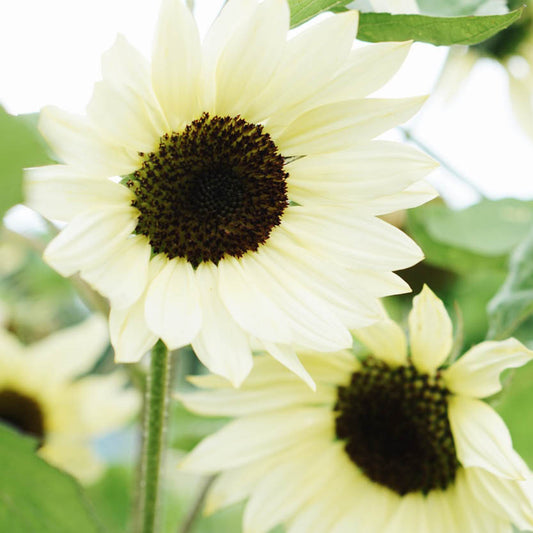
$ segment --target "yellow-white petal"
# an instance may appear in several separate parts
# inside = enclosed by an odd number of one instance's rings
[[[217,62],[216,75],[216,97],[215,110],[216,114],[222,116],[226,115],[247,117],[247,108],[266,85],[272,77],[285,49],[287,32],[289,28],[289,11],[287,2],[283,0],[264,0],[257,8],[246,24],[240,25],[225,44]]]
[[[69,221],[81,213],[100,207],[112,207],[129,206],[134,196],[130,189],[109,180],[94,179],[76,168],[64,165],[50,165],[48,166],[26,169],[25,174],[25,203],[47,218]]]
[[[196,23],[191,13],[182,0],[163,0],[159,18],[152,60],[152,81],[154,91],[172,130],[178,130],[198,115],[198,82],[201,64],[201,45]]]
[[[499,478],[481,468],[469,468],[464,471],[473,493],[486,508],[488,512],[496,514],[503,520],[509,520],[521,530],[533,530],[533,486],[531,477],[526,481],[520,482]]]
[[[192,345],[198,358],[214,373],[223,376],[232,382],[238,388],[249,373],[253,365],[251,349],[248,334],[234,321],[221,300],[218,291],[218,283],[216,267],[212,264],[202,263],[195,272],[197,285],[199,289],[202,314],[202,326]]]
[[[182,259],[175,258],[167,263],[162,270],[151,283],[147,291],[145,306],[146,321],[151,330],[163,340],[169,349],[173,350],[188,344],[196,337],[202,324],[202,310],[200,304],[198,287],[194,271],[190,263]]]
[[[533,358],[533,352],[515,339],[511,338],[504,341],[487,341],[473,347],[449,368],[442,372],[447,388],[453,392],[460,395],[482,398],[495,394],[501,390],[500,375],[505,369],[523,366]]]
[[[413,307],[409,315],[409,330],[411,357],[414,364],[420,371],[432,373],[443,364],[451,349],[453,341],[452,324],[444,305],[425,284],[423,289],[413,300]]]
[[[448,409],[450,424],[454,439],[458,459],[464,467],[480,467],[497,476],[510,479],[521,480],[526,479],[529,475],[529,470],[524,462],[514,450],[509,432],[501,417],[492,408],[482,401],[476,399],[456,396],[452,396],[449,400]]]
[[[277,454],[294,446],[306,439],[310,439],[318,435],[328,435],[332,430],[332,416],[327,410],[307,408],[287,410],[282,417],[277,413],[269,413],[240,418],[231,422],[216,433],[203,440],[184,460],[181,465],[182,469],[196,472],[211,473],[241,466],[253,461]]]
[[[394,366],[407,364],[407,346],[405,333],[397,323],[387,318],[379,321],[369,327],[356,330],[353,333],[370,351],[372,355]]]
[[[400,99],[356,99],[326,104],[306,112],[291,123],[281,134],[277,140],[277,144],[283,154],[287,156],[291,155],[316,154],[327,153],[350,149],[356,142],[367,141],[404,122],[413,116],[420,108],[425,101],[427,97],[415,97]]]
[[[97,209],[78,215],[50,243],[45,250],[43,259],[64,276],[69,276],[82,268],[97,264],[105,259],[108,254],[112,254],[119,249],[125,239],[132,233],[137,223],[137,213],[134,208],[126,206],[118,208]]]
[[[42,369],[55,380],[62,381],[70,380],[92,369],[108,344],[108,336],[107,321],[100,315],[92,315],[91,317],[74,326],[60,330],[26,347],[26,356],[31,358],[32,364]]]
[[[50,145],[55,153],[63,162],[83,169],[89,174],[98,177],[105,177],[128,174],[140,167],[140,159],[137,153],[130,153],[122,147],[105,141],[86,117],[77,116],[52,106],[47,106],[41,110],[39,121],[39,130]]]

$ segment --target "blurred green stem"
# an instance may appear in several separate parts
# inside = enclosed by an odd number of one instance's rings
[[[406,140],[411,142],[440,164],[442,168],[446,169],[450,173],[454,175],[457,179],[466,185],[479,196],[482,200],[487,199],[486,195],[481,190],[475,183],[458,171],[447,162],[413,134],[409,129],[403,128],[398,128],[403,134]]]
[[[183,521],[178,528],[178,533],[190,533],[191,530],[203,506],[205,499],[210,488],[216,477],[217,476],[210,476],[204,480],[198,492],[197,496]]]
[[[156,529],[160,483],[160,475],[165,439],[165,429],[167,414],[170,367],[170,358],[166,347],[160,339],[152,350],[150,368],[145,399],[144,418],[144,433],[143,448],[141,458],[141,470],[139,490],[140,494],[139,505],[137,510],[139,514],[136,523],[138,533],[155,533]]]

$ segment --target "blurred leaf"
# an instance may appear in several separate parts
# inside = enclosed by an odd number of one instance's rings
[[[134,480],[131,470],[121,465],[114,465],[109,468],[101,479],[95,484],[87,488],[87,492],[100,518],[106,527],[106,531],[110,533],[122,533],[128,530],[128,526],[132,508],[132,488]]]
[[[304,23],[320,13],[330,10],[334,10],[345,6],[352,0],[289,0],[289,3],[291,15],[291,27],[294,27]]]
[[[435,2],[435,0],[417,0],[417,3],[421,12],[428,15],[435,16],[462,16],[473,15],[479,7],[486,3],[486,0],[447,0],[444,2]]]
[[[517,451],[528,464],[530,468],[533,468],[533,430],[533,363],[530,363],[524,367],[511,371],[512,378],[507,384],[503,391],[492,405],[504,419],[511,433],[514,447]]]
[[[21,435],[3,425],[0,424],[0,450],[1,464],[0,487],[0,531],[27,533],[94,533],[103,531],[95,519],[82,489],[71,476],[56,469],[37,456],[35,452],[36,440]]]
[[[503,285],[488,305],[488,309],[490,320],[489,339],[501,339],[511,336],[520,325],[533,314],[533,231],[526,238],[516,249],[510,258],[509,273]]]
[[[36,114],[15,116],[8,114],[0,105],[0,137],[3,141],[0,145],[0,185],[2,192],[0,196],[0,218],[12,206],[22,201],[22,169],[29,167],[50,164],[52,161],[47,152],[46,146],[36,127]]]
[[[453,17],[433,17],[422,15],[392,15],[388,13],[360,13],[359,27],[357,37],[360,40],[372,42],[395,41],[404,41],[411,40],[431,43],[437,45],[452,45],[456,44],[471,45],[476,44],[485,40],[507,27],[520,18],[522,12],[522,8],[503,15]]]
[[[170,425],[169,423],[170,437],[169,442],[172,447],[178,449],[185,451],[189,451],[202,439],[219,429],[228,422],[229,418],[199,416],[187,410],[179,402],[172,402],[170,409]]]

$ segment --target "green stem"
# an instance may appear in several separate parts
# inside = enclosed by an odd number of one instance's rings
[[[441,167],[445,169],[456,177],[460,181],[466,185],[472,190],[479,195],[480,199],[488,199],[481,189],[476,184],[453,167],[438,154],[431,149],[419,139],[409,130],[405,128],[398,128],[404,135],[405,139],[413,143],[441,165]]]
[[[160,474],[165,436],[165,428],[168,399],[170,358],[166,347],[160,339],[152,350],[150,372],[149,371],[145,403],[144,445],[142,450],[140,483],[139,516],[137,526],[139,533],[155,533],[156,527],[160,481]]]
[[[211,476],[204,479],[196,497],[192,505],[180,526],[179,525],[178,533],[190,533],[191,530],[202,508],[208,492],[216,477],[217,476]]]

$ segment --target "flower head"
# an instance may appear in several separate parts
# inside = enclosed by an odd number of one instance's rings
[[[38,439],[38,453],[49,462],[64,469],[86,482],[93,482],[102,471],[102,464],[90,447],[90,439],[119,428],[134,416],[139,406],[139,397],[133,389],[124,389],[125,380],[123,375],[116,373],[100,376],[78,377],[91,369],[107,344],[106,322],[103,318],[95,316],[76,326],[57,332],[42,340],[27,346],[21,344],[15,337],[4,330],[0,330],[0,421]]]
[[[69,221],[67,226],[45,251],[45,259],[64,276],[80,271],[82,277],[111,300],[111,339],[119,362],[137,361],[160,337],[171,350],[190,343],[209,370],[240,384],[252,368],[252,343],[262,347],[312,385],[312,381],[294,353],[293,344],[322,352],[351,346],[350,328],[372,324],[379,316],[378,298],[409,289],[392,271],[407,267],[421,260],[421,250],[401,232],[377,216],[425,202],[435,194],[421,179],[435,166],[432,160],[409,146],[371,139],[415,114],[425,98],[386,100],[364,98],[395,74],[408,51],[409,43],[384,43],[351,51],[357,24],[357,12],[333,15],[288,40],[289,12],[286,0],[229,0],[202,43],[194,19],[181,0],[163,0],[151,65],[121,37],[102,60],[103,81],[97,83],[85,117],[74,116],[55,108],[44,108],[39,128],[65,164],[35,169],[28,173],[28,202],[47,217]]]
[[[408,531],[430,531],[438,533],[508,532],[511,522],[521,529],[533,529],[533,485],[530,470],[513,449],[508,429],[493,409],[481,399],[501,391],[499,376],[504,369],[521,366],[533,358],[533,353],[514,339],[498,342],[484,342],[475,346],[450,366],[446,364],[452,345],[452,323],[441,301],[426,286],[414,300],[409,319],[409,343],[402,329],[389,318],[354,333],[370,352],[361,362],[350,352],[340,352],[326,357],[308,353],[300,356],[318,383],[315,395],[271,359],[261,358],[241,390],[231,389],[215,376],[195,377],[190,380],[207,390],[179,395],[188,408],[199,413],[240,417],[199,444],[183,462],[182,469],[207,473],[221,472],[208,496],[207,511],[211,511],[249,497],[244,516],[244,533],[264,533],[278,523],[285,523],[287,533],[339,533],[357,531],[372,533],[402,533]]]

